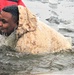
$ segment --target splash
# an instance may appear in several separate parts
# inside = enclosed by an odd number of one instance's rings
[[[1,36],[0,34],[0,46],[4,45],[7,46],[14,47],[16,41],[15,34],[15,30],[13,33],[12,32],[10,36],[6,36],[5,32],[4,34],[3,32]]]

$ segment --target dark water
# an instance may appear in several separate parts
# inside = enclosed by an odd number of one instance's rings
[[[9,47],[5,46],[1,46],[3,47],[0,47],[0,75],[31,75],[41,73],[53,73],[53,72],[66,70],[72,68],[70,69],[74,69],[74,52],[70,50],[69,50],[66,52],[62,51],[57,53],[50,54],[52,53],[44,55],[31,55],[27,54],[29,55],[23,53],[19,53],[15,51]]]

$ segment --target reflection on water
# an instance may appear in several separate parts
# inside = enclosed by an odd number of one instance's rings
[[[3,75],[24,75],[22,74],[26,75],[29,74],[27,75],[42,73],[52,73],[58,71],[62,71],[67,69],[71,69],[69,68],[73,69],[74,67],[74,52],[68,50],[68,52],[64,52],[62,51],[57,53],[42,55],[31,55],[27,54],[27,55],[23,53],[19,53],[15,51],[9,47],[5,46],[1,46],[3,47],[0,47],[0,75],[2,74]]]

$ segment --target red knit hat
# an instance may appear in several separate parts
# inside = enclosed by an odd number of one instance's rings
[[[0,0],[0,10],[6,6],[13,5],[20,5],[25,6],[25,4],[21,1],[23,0]]]

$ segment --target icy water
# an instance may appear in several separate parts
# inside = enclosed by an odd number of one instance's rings
[[[33,55],[21,53],[16,52],[15,50],[8,46],[3,45],[3,46],[0,47],[0,75],[74,75],[74,21],[73,23],[74,17],[74,2],[71,0],[65,0],[65,2],[62,0],[58,0],[61,1],[59,5],[58,3],[59,8],[58,6],[56,9],[52,8],[49,7],[48,3],[42,3],[38,1],[32,1],[31,3],[31,0],[29,1],[23,0],[28,7],[35,12],[38,17],[43,21],[53,27],[61,33],[67,37],[71,37],[72,41],[72,50],[68,50],[67,52],[62,51],[60,52],[53,53],[42,55]],[[65,14],[65,10],[69,13],[67,14],[66,12]],[[60,6],[61,8],[63,10],[60,10]],[[71,14],[68,16],[66,15]],[[46,15],[43,14],[47,13],[46,14]],[[71,9],[70,11],[68,10]],[[46,9],[47,7],[47,11]],[[47,18],[47,22],[46,20]],[[0,39],[1,41],[1,37]],[[3,41],[3,38],[2,39]]]

